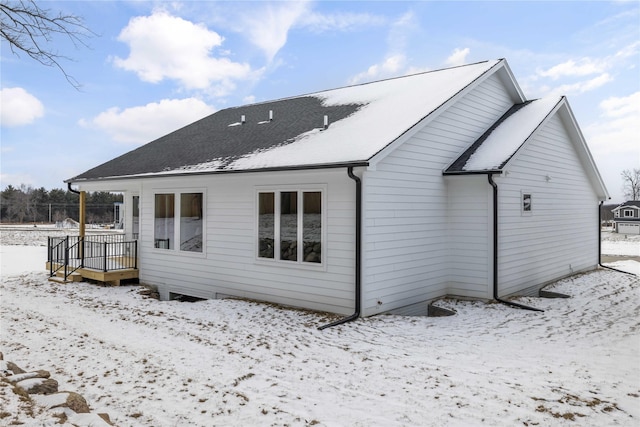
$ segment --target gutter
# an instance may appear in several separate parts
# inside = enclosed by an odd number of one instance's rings
[[[185,171],[179,172],[180,169],[173,169],[169,171],[160,171],[129,175],[122,175],[105,177],[83,178],[74,177],[64,181],[69,184],[73,183],[88,182],[95,182],[116,181],[136,179],[172,177],[192,176],[230,174],[268,172],[299,171],[325,169],[334,169],[346,167],[352,168],[355,167],[364,167],[369,166],[369,161],[354,161],[356,162],[327,163],[308,165],[283,166],[273,167],[265,167],[252,169],[230,170],[226,169],[203,171]]]
[[[318,328],[319,330],[323,330],[327,328],[337,326],[357,319],[360,317],[361,307],[361,234],[362,212],[362,182],[360,178],[353,174],[353,166],[349,166],[347,170],[348,176],[355,181],[356,187],[355,195],[356,203],[355,245],[355,304],[354,313],[351,315],[328,324],[323,325]]]
[[[533,311],[544,312],[544,310],[502,299],[498,295],[498,215],[498,189],[497,185],[493,179],[493,173],[487,173],[489,183],[493,188],[493,299],[501,303],[513,307]]]
[[[621,270],[608,266],[602,264],[602,254],[601,252],[602,232],[601,211],[604,201],[600,201],[598,208],[598,237],[599,235],[598,242],[598,265],[599,267],[630,275],[637,276],[636,274],[629,272]]]

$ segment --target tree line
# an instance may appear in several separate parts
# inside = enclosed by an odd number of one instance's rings
[[[53,189],[48,191],[42,187],[36,189],[23,184],[18,188],[8,185],[0,194],[0,223],[53,223],[69,218],[79,221],[79,195],[69,190]],[[103,192],[86,193],[86,223],[114,223],[114,202],[123,202],[122,194]]]

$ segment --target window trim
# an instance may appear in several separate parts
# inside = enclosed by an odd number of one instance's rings
[[[152,193],[153,207],[152,216],[153,226],[151,238],[151,250],[156,253],[163,254],[167,254],[202,258],[206,257],[207,239],[207,193],[205,188],[189,188],[154,189]],[[193,193],[202,193],[202,251],[198,252],[194,251],[186,251],[180,249],[181,225],[181,198],[183,194],[190,194]],[[169,249],[163,249],[155,247],[155,196],[162,194],[174,194],[174,223],[173,238],[175,243],[173,248]]]
[[[624,209],[623,212],[623,218],[633,218],[635,217],[633,209]],[[629,215],[626,214],[630,213],[629,214]]]
[[[256,187],[254,196],[255,228],[253,235],[254,253],[255,263],[274,266],[288,266],[288,268],[296,268],[326,271],[327,267],[327,184],[301,184],[299,185],[274,185]],[[321,199],[321,241],[322,249],[319,263],[304,261],[304,257],[302,241],[304,236],[303,219],[304,212],[303,203],[305,192],[319,192]],[[298,256],[296,261],[279,259],[280,243],[280,226],[281,194],[285,192],[297,192],[298,196],[297,222]],[[274,193],[274,258],[259,257],[260,246],[259,241],[259,198],[261,193]]]
[[[141,202],[142,198],[139,192],[132,192],[129,197],[131,205],[130,211],[130,215],[125,211],[127,215],[126,219],[125,228],[130,236],[138,241],[140,235],[140,231],[142,224],[142,204]],[[137,209],[137,231],[135,228],[135,224],[134,219],[136,218],[134,214]],[[127,229],[127,223],[131,223],[130,229]],[[137,207],[135,202],[137,197]]]

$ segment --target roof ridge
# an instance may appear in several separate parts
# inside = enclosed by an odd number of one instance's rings
[[[328,92],[358,87],[395,80],[444,71],[473,66],[494,61],[496,61],[496,65],[506,60],[503,57],[495,60],[485,60],[472,63],[448,67],[402,75],[376,80],[354,84],[349,84],[328,89],[288,96],[246,104],[228,107],[218,111],[263,105],[283,101],[299,98],[310,97],[317,97],[316,95]]]

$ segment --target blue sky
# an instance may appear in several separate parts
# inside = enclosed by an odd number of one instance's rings
[[[179,2],[113,1],[39,2],[43,8],[79,15],[97,36],[88,39],[89,48],[77,47],[60,37],[51,41],[51,49],[70,58],[60,63],[81,86],[77,91],[57,69],[43,66],[24,55],[15,56],[3,40],[1,55],[1,188],[23,184],[47,189],[67,187],[63,181],[219,109],[489,59],[506,58],[527,98],[566,94],[614,202],[622,202],[620,171],[640,167],[640,2],[568,1],[505,2],[421,1],[231,2],[187,1]]]

